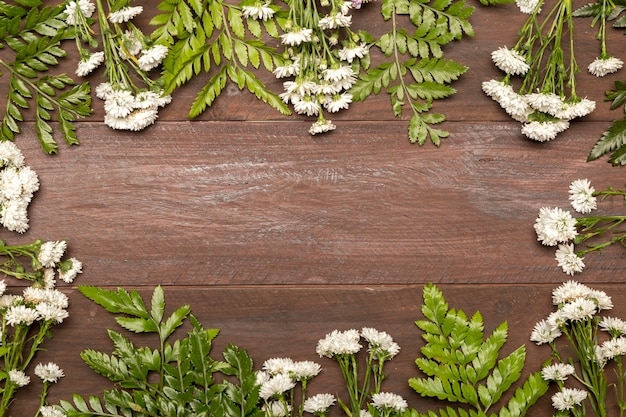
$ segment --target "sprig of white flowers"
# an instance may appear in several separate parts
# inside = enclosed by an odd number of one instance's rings
[[[307,388],[312,379],[322,371],[321,365],[312,361],[295,361],[289,358],[272,358],[265,361],[262,370],[257,373],[257,381],[260,385],[259,395],[263,403],[262,407],[267,417],[284,417],[289,416],[302,417],[305,412],[318,417],[327,417],[331,406],[338,402],[348,417],[389,417],[401,414],[408,406],[405,400],[397,394],[381,391],[381,384],[385,376],[383,369],[385,361],[390,360],[399,353],[400,348],[390,335],[372,328],[366,327],[360,331],[353,329],[342,331],[335,330],[319,341],[315,350],[320,356],[334,359],[338,361],[347,386],[350,399],[348,405],[330,393],[322,393],[307,397]],[[359,378],[357,355],[362,350],[361,339],[365,340],[368,346],[368,354],[362,382]],[[299,383],[300,402],[295,399],[295,394]],[[372,401],[365,410],[365,401]]]
[[[149,37],[144,35],[140,29],[131,20],[143,12],[143,6],[130,6],[130,0],[119,2],[97,0],[95,5],[88,0],[70,0],[66,6],[67,24],[74,25],[76,32],[76,42],[80,55],[80,59],[76,72],[77,76],[86,77],[104,62],[107,81],[98,85],[95,90],[96,96],[104,101],[105,116],[104,121],[111,128],[121,130],[139,131],[155,123],[160,108],[170,103],[171,96],[164,94],[160,81],[151,79],[149,72],[159,66],[168,53],[168,46],[153,44]],[[97,40],[91,25],[94,11],[100,28],[101,42]],[[101,43],[103,51],[94,52],[89,48],[95,48]]]
[[[0,222],[7,230],[23,233],[29,229],[29,222],[27,210],[35,192],[39,189],[40,184],[36,172],[29,167],[25,165],[25,160],[23,155],[19,148],[12,142],[3,140],[0,144]]]
[[[285,64],[275,68],[273,72],[277,78],[292,78],[283,83],[284,91],[280,96],[285,104],[292,104],[296,113],[317,118],[309,130],[311,135],[333,130],[337,127],[325,116],[323,112],[333,113],[347,109],[352,101],[352,95],[348,92],[357,79],[357,75],[351,65],[356,58],[361,58],[369,53],[369,49],[350,28],[352,21],[351,10],[361,8],[362,0],[327,0],[320,3],[324,10],[319,9],[316,1],[289,1],[289,17],[281,41],[285,48]],[[255,12],[248,12],[249,16],[265,19],[269,13],[259,9]]]
[[[588,253],[601,250],[613,244],[619,244],[626,247],[626,230],[618,228],[626,221],[626,215],[606,215],[573,217],[570,211],[564,210],[558,207],[542,207],[535,222],[534,227],[538,240],[545,246],[558,246],[555,257],[558,264],[566,274],[571,275],[581,272],[585,266],[583,257]],[[603,200],[617,196],[623,198],[626,205],[626,191],[619,190],[609,187],[603,191],[596,191],[588,179],[579,179],[572,182],[569,187],[569,199],[572,207],[577,213],[588,214],[597,209],[598,197]],[[603,236],[610,236],[600,243],[587,244],[585,249],[575,251],[575,246]]]
[[[66,241],[48,241],[38,240],[29,245],[8,246],[0,241],[0,256],[4,256],[4,261],[0,265],[0,270],[5,276],[30,281],[31,285],[24,288],[20,294],[9,293],[6,279],[0,280],[0,318],[1,322],[0,343],[0,372],[8,377],[0,379],[0,417],[6,414],[17,390],[30,383],[30,377],[26,372],[46,338],[50,338],[52,327],[61,323],[68,317],[69,298],[56,288],[56,277],[70,284],[82,270],[82,263],[75,258],[63,259],[67,246]],[[43,381],[43,389],[40,399],[39,414],[43,417],[58,417],[58,412],[52,407],[47,405],[46,400],[50,386],[64,376],[63,370],[55,363],[51,362],[46,364],[40,363],[35,366],[34,373]]]
[[[541,142],[549,141],[568,128],[571,120],[587,115],[595,110],[595,102],[579,96],[576,90],[576,74],[580,71],[575,58],[573,33],[574,29],[572,4],[571,0],[558,0],[548,13],[539,18],[545,0],[518,0],[517,4],[522,12],[530,14],[519,33],[519,39],[513,48],[502,47],[492,53],[492,59],[495,65],[506,74],[501,80],[492,80],[484,82],[482,86],[484,92],[495,101],[515,120],[522,124],[521,131],[528,138]],[[601,15],[601,28],[597,36],[601,41],[601,55],[587,67],[591,73],[599,77],[616,71],[622,67],[623,62],[607,53],[605,32],[606,14]],[[513,79],[516,75],[522,77],[521,84],[517,92],[513,85]],[[605,4],[611,0],[603,0]]]
[[[626,408],[625,387],[626,375],[623,368],[622,361],[626,351],[626,322],[616,317],[602,316],[602,312],[613,308],[612,298],[603,291],[597,290],[575,281],[568,281],[553,290],[552,300],[557,309],[546,318],[536,324],[531,334],[530,340],[538,345],[549,344],[552,350],[550,363],[543,366],[542,377],[546,380],[555,382],[560,390],[552,396],[552,405],[557,411],[557,416],[585,417],[585,402],[589,403],[597,417],[604,417],[618,414],[607,408],[607,398],[608,388],[615,383],[619,416],[623,417]],[[562,336],[566,337],[569,348],[563,352],[573,352],[575,359],[563,357],[559,350],[558,339]],[[565,381],[572,375],[585,389],[565,387]]]
[[[326,357],[336,360],[342,373],[347,390],[349,399],[348,403],[338,399],[339,404],[348,416],[355,417],[372,415],[389,417],[403,413],[406,408],[406,402],[398,395],[389,393],[379,396],[382,382],[385,378],[384,367],[385,362],[394,358],[400,352],[400,347],[388,333],[364,326],[361,331],[354,329],[343,331],[334,330],[318,342],[316,351],[320,357]],[[361,339],[365,340],[368,346],[364,372],[361,381],[359,381],[359,368],[357,355],[362,348]],[[373,401],[366,411],[362,409],[369,398]]]

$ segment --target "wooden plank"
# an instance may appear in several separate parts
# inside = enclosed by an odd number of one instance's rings
[[[585,163],[586,154],[600,125],[586,122],[548,145],[521,139],[517,124],[450,123],[453,137],[440,148],[412,146],[402,136],[405,127],[394,123],[378,131],[379,123],[345,122],[337,132],[313,140],[300,134],[302,123],[197,123],[160,123],[138,136],[110,131],[97,124],[81,124],[79,134],[87,140],[78,148],[63,149],[60,156],[48,157],[39,150],[30,127],[18,143],[24,150],[27,162],[40,176],[41,185],[30,208],[31,230],[22,236],[0,230],[0,237],[9,242],[30,242],[36,238],[53,239],[68,238],[72,254],[85,263],[84,283],[115,285],[121,283],[194,285],[217,284],[407,284],[426,281],[498,283],[558,282],[564,277],[554,260],[554,248],[541,247],[532,228],[540,206],[568,207],[567,188],[575,178],[589,178],[598,189],[623,185],[622,172],[603,161]],[[623,248],[616,247],[588,256],[587,280],[601,282],[623,268]]]

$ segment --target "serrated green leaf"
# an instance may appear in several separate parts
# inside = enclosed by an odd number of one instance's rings
[[[160,286],[156,286],[153,292],[151,300],[151,312],[150,312],[152,319],[155,323],[160,323],[163,318],[165,307],[165,300],[163,288],[159,285]]]
[[[622,119],[614,121],[595,144],[587,157],[587,161],[593,161],[626,145],[626,117]]]
[[[206,110],[206,108],[211,106],[215,100],[221,93],[226,84],[227,78],[226,73],[227,69],[224,65],[217,74],[214,75],[198,94],[190,110],[188,117],[195,118]]]
[[[161,332],[165,337],[169,337],[179,326],[181,326],[185,318],[187,318],[191,312],[191,309],[189,305],[184,305],[175,310],[161,326]]]

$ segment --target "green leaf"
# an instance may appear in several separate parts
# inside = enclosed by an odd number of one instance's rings
[[[214,101],[220,94],[226,84],[227,78],[227,67],[223,66],[218,73],[214,75],[198,94],[192,106],[188,116],[194,118],[203,113],[206,109],[212,105]]]
[[[188,317],[191,311],[190,305],[185,305],[180,307],[172,313],[161,327],[161,334],[166,338],[170,336],[178,327],[182,325],[184,319]]]
[[[607,154],[618,150],[623,147],[626,147],[626,117],[622,119],[614,121],[611,125],[602,135],[593,147],[588,156],[586,161],[593,161]],[[623,165],[623,163],[614,163],[614,165]]]
[[[165,301],[163,288],[160,285],[155,287],[151,300],[151,315],[152,319],[155,323],[159,323],[162,321],[165,307]]]
[[[517,388],[505,407],[500,406],[500,413],[489,411],[501,404],[500,400],[521,377],[525,359],[525,347],[521,346],[505,357],[499,359],[500,352],[506,342],[508,325],[504,321],[484,340],[484,322],[481,314],[477,311],[469,320],[462,310],[450,309],[441,292],[432,283],[424,286],[422,312],[426,320],[416,320],[417,327],[424,332],[422,336],[426,343],[421,350],[423,356],[416,359],[417,366],[427,377],[414,377],[409,380],[409,386],[422,396],[435,398],[450,403],[464,404],[467,409],[447,407],[440,410],[440,416],[445,417],[461,416],[475,417],[522,417],[527,409],[539,399],[547,390],[547,382],[541,380],[540,372],[531,375],[521,388]],[[427,127],[427,123],[436,122],[438,118],[422,121]],[[427,417],[436,417],[435,413],[431,411]]]

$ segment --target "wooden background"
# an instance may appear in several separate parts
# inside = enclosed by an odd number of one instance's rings
[[[232,84],[203,116],[190,122],[185,115],[206,75],[177,91],[155,125],[138,134],[111,130],[102,123],[102,103],[94,98],[94,116],[76,124],[81,146],[69,148],[62,144],[59,155],[47,156],[39,149],[32,122],[25,123],[16,141],[42,182],[30,208],[30,230],[22,236],[0,229],[0,240],[15,243],[67,238],[71,254],[84,262],[84,272],[73,284],[136,288],[147,296],[158,283],[165,287],[167,304],[172,309],[188,302],[204,326],[221,328],[214,352],[215,357],[229,341],[248,350],[258,367],[269,357],[317,360],[325,370],[311,385],[313,391],[342,392],[336,363],[316,356],[315,344],[330,331],[369,326],[389,332],[403,349],[390,364],[384,390],[400,393],[421,412],[441,406],[436,401],[420,399],[407,385],[407,379],[418,374],[414,362],[422,342],[414,321],[422,318],[420,311],[423,284],[436,282],[452,307],[484,314],[488,332],[506,319],[511,329],[507,351],[526,343],[529,353],[525,374],[537,370],[550,351],[531,345],[528,339],[534,324],[552,311],[550,292],[568,278],[556,265],[553,248],[541,247],[532,227],[541,206],[568,207],[567,190],[572,179],[589,178],[597,189],[625,186],[624,168],[613,168],[604,159],[587,164],[585,156],[611,121],[622,116],[603,102],[604,93],[623,73],[597,80],[583,70],[599,51],[588,20],[576,21],[577,57],[582,70],[578,83],[578,94],[597,101],[597,110],[551,142],[542,144],[526,140],[512,120],[481,91],[481,82],[502,76],[491,63],[490,53],[499,46],[512,45],[524,18],[514,5],[486,8],[472,1],[477,10],[471,20],[477,36],[447,46],[445,55],[471,68],[454,86],[459,93],[434,107],[449,117],[443,127],[452,133],[441,147],[410,145],[406,134],[408,120],[394,119],[386,95],[374,96],[333,117],[337,131],[313,138],[306,132],[313,120],[298,116],[284,117]],[[38,360],[55,360],[67,374],[53,389],[49,400],[69,399],[72,393],[99,394],[110,385],[82,363],[78,353],[87,348],[111,352],[104,328],[116,326],[112,317],[69,286],[61,287],[70,297],[70,317],[57,328]],[[587,256],[587,269],[575,279],[608,292],[614,298],[614,315],[625,317],[624,248],[615,247]],[[35,381],[18,396],[12,416],[34,415],[40,385]],[[385,28],[376,2],[355,14],[355,24],[380,34]],[[626,59],[623,32],[610,30],[611,51]],[[548,396],[530,412],[538,416],[553,415]],[[71,41],[63,70],[73,74],[77,58]],[[144,24],[158,2],[145,0]],[[279,93],[282,84],[264,73],[268,85]],[[0,78],[0,95],[7,94],[5,77]],[[623,213],[623,206],[616,204],[610,211]],[[99,73],[91,77],[94,84],[102,81]]]

